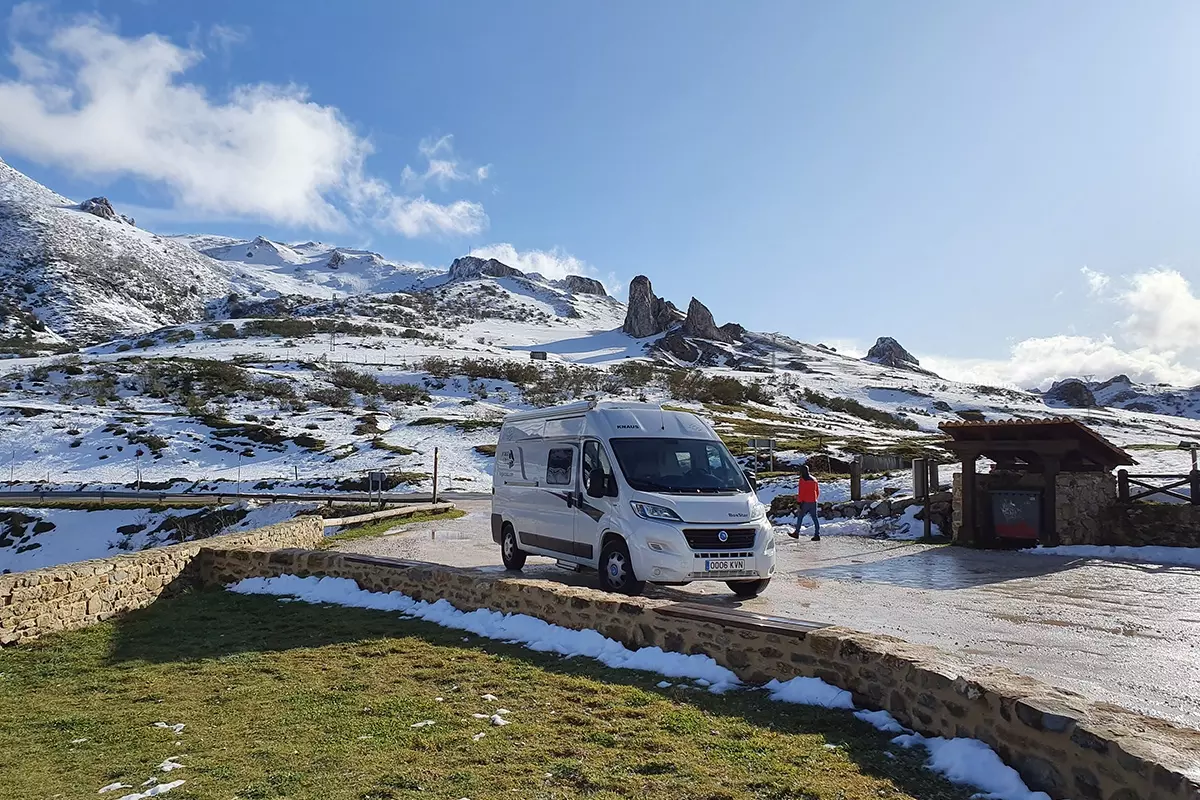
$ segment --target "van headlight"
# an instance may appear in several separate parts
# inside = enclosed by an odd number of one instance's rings
[[[767,507],[756,500],[752,502],[750,510],[750,521],[758,521],[766,518]]]
[[[672,522],[682,522],[682,519],[670,508],[652,504],[632,501],[630,505],[635,514],[642,518],[655,521]]]

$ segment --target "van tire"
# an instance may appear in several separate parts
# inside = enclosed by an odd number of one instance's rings
[[[522,571],[528,555],[520,549],[514,528],[510,523],[505,523],[502,528],[501,541],[502,560],[506,569],[513,571]]]
[[[738,597],[747,598],[756,597],[766,589],[770,582],[770,577],[765,579],[745,581],[728,581],[727,585]]]
[[[628,548],[624,540],[617,536],[610,536],[601,549],[599,564],[599,582],[604,591],[634,596],[639,595],[644,591],[645,582],[637,579],[634,573]]]

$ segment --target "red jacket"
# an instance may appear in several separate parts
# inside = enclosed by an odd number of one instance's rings
[[[813,503],[817,502],[820,495],[819,485],[815,479],[803,480],[802,478],[799,482],[797,497],[799,503]]]

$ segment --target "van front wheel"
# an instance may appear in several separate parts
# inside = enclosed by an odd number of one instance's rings
[[[502,530],[501,546],[503,563],[507,570],[521,571],[526,562],[527,554],[519,548],[515,532],[511,524],[505,523]]]
[[[770,582],[770,578],[765,579],[745,581],[730,581],[726,583],[729,587],[738,597],[749,598],[755,597],[765,590]]]
[[[638,580],[634,574],[628,548],[624,540],[614,536],[607,541],[601,551],[599,569],[599,579],[601,588],[606,591],[634,596],[641,594],[646,582]]]

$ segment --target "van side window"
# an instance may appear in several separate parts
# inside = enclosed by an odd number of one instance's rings
[[[548,453],[546,482],[550,485],[567,485],[572,484],[573,448],[551,448]]]
[[[612,480],[613,471],[607,455],[598,442],[594,440],[585,441],[582,456],[582,473],[585,486],[588,476],[595,470],[599,469],[605,476],[607,485],[615,488],[615,484]],[[610,493],[615,497],[615,492],[610,488]]]

